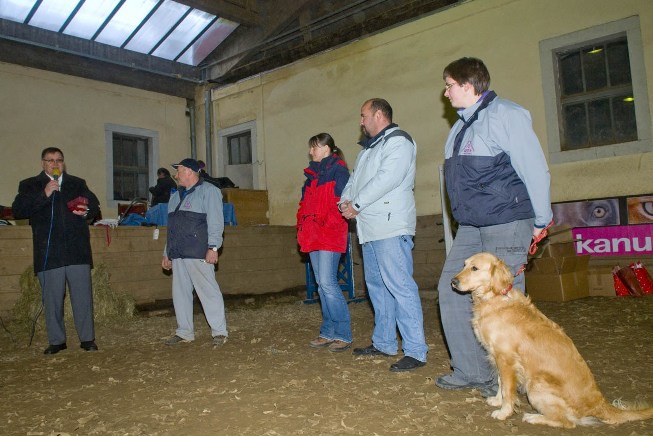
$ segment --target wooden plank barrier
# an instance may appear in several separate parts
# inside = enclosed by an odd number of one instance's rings
[[[224,242],[216,272],[222,292],[227,295],[244,295],[280,292],[305,286],[305,275],[303,261],[296,242],[296,229],[292,226],[238,226],[225,226]],[[121,226],[117,228],[91,227],[91,244],[95,264],[105,264],[110,275],[111,288],[117,292],[125,292],[133,296],[138,304],[144,304],[171,299],[172,275],[161,268],[162,255],[167,234],[167,227],[159,227],[158,239],[154,239],[155,227]],[[20,294],[19,276],[32,264],[31,228],[27,225],[0,226],[0,317],[9,317],[12,309]],[[414,252],[414,276],[421,290],[433,291],[444,259],[444,243],[440,241],[442,237],[442,226],[436,226],[437,216],[418,217],[417,232]],[[364,295],[363,265],[360,246],[354,233],[352,237],[355,286],[357,295]]]

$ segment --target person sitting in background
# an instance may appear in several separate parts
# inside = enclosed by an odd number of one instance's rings
[[[332,137],[327,133],[321,133],[309,139],[309,154],[312,160],[304,172],[306,180],[302,188],[302,196],[297,216],[297,238],[301,251],[309,254],[311,263],[318,287],[323,318],[318,337],[309,343],[310,347],[319,348],[328,347],[329,351],[340,352],[350,348],[352,340],[352,334],[349,311],[337,278],[338,266],[342,253],[346,252],[347,245],[348,223],[341,215],[338,209],[338,200],[349,178],[348,170]]]
[[[155,186],[149,188],[149,191],[152,195],[151,206],[154,206],[160,203],[168,203],[171,195],[171,190],[178,188],[170,173],[166,168],[159,168],[157,171],[157,182]]]
[[[204,161],[198,159],[198,163],[200,168],[199,175],[206,181],[212,184],[220,189],[229,188],[236,188],[235,184],[227,177],[214,177],[210,176],[206,169],[206,165]]]

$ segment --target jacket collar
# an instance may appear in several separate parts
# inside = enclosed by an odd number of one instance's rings
[[[386,132],[390,129],[396,128],[399,126],[395,123],[391,123],[378,133],[378,134],[371,138],[366,137],[357,143],[362,146],[366,149],[370,148],[374,148],[378,143],[381,138],[385,136]]]

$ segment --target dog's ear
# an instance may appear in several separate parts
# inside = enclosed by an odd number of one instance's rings
[[[500,294],[512,284],[514,278],[510,270],[504,262],[500,259],[496,258],[492,264],[490,270],[491,276],[491,280],[490,285],[492,292],[496,294]]]

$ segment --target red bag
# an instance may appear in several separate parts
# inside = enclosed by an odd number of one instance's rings
[[[642,289],[633,271],[630,267],[615,267],[613,272],[621,282],[627,290],[629,295],[639,297],[643,295]]]
[[[88,208],[88,199],[84,197],[80,196],[72,200],[71,200],[67,203],[67,207],[71,212],[78,211],[86,211]]]
[[[630,293],[620,278],[617,273],[618,272],[620,268],[617,266],[612,270],[614,285],[616,296],[630,296]]]
[[[653,280],[645,267],[638,260],[638,262],[631,264],[630,268],[633,272],[641,288],[641,292],[644,294],[653,294]]]

